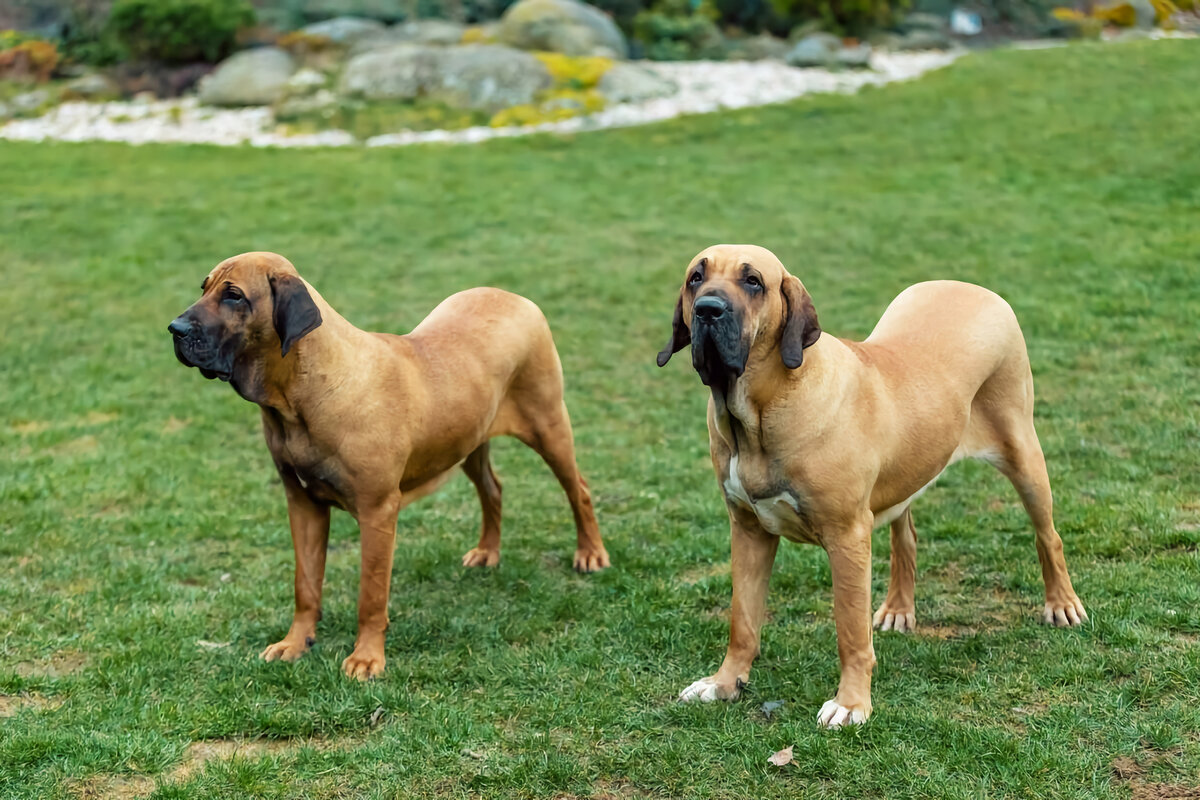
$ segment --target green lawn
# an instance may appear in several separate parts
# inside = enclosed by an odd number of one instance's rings
[[[1114,797],[1200,783],[1200,102],[1200,42],[1158,42],[977,55],[912,84],[574,138],[537,137],[478,146],[296,152],[185,147],[0,144],[0,796],[304,797],[771,798],[836,797]],[[763,653],[742,701],[723,706],[680,706],[676,692],[720,663],[730,599],[727,521],[706,453],[705,391],[685,360],[654,367],[687,260],[720,240],[766,244],[808,285],[827,332],[860,338],[904,285],[933,277],[976,281],[1003,293],[1024,323],[1039,391],[1038,417],[1072,576],[1092,620],[1076,631],[1040,627],[1041,584],[1030,525],[1009,485],[986,465],[960,464],[913,507],[920,538],[917,635],[878,635],[873,717],[863,729],[821,732],[814,715],[838,683],[828,565],[819,548],[784,545],[776,565]],[[458,560],[476,539],[479,506],[465,477],[401,514],[385,678],[359,686],[338,670],[354,639],[358,532],[346,514],[335,515],[320,644],[297,665],[264,664],[256,657],[290,622],[292,557],[283,501],[251,404],[175,362],[165,324],[196,297],[202,276],[222,257],[255,248],[282,251],[346,317],[365,328],[405,332],[449,292],[485,283],[529,295],[546,311],[563,358],[582,467],[592,486],[613,569],[584,578],[569,571],[575,535],[563,493],[533,451],[504,440],[493,451],[506,490],[504,559],[496,571],[463,571]],[[887,530],[876,532],[876,603],[887,585]],[[795,763],[778,769],[766,757],[795,744]],[[769,699],[786,703],[769,719],[758,708]]]

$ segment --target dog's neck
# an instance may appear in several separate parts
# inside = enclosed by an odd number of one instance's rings
[[[762,450],[766,449],[762,431],[762,420],[772,407],[786,401],[792,408],[808,408],[817,403],[828,382],[832,351],[843,345],[829,334],[823,334],[816,343],[805,349],[803,363],[795,369],[786,368],[776,348],[765,349],[761,354],[752,353],[743,375],[711,388],[717,430],[733,452],[737,453],[744,444]],[[805,399],[805,395],[812,395],[812,400]]]

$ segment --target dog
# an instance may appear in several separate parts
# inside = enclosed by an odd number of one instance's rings
[[[830,560],[841,677],[836,695],[819,709],[818,722],[829,729],[865,722],[871,713],[870,680],[875,664],[871,629],[911,632],[915,626],[914,598],[916,539],[910,505],[953,462],[969,456],[990,462],[1014,484],[1033,523],[1045,588],[1044,621],[1059,626],[1077,625],[1088,618],[1069,577],[1053,520],[1050,484],[1035,427],[1032,373],[1021,329],[1009,304],[988,289],[952,280],[911,285],[892,301],[868,339],[858,343],[823,334],[810,294],[768,249],[748,245],[717,245],[700,252],[689,264],[674,312],[671,338],[656,359],[660,368],[677,352],[690,344],[693,366],[711,393],[707,415],[711,457],[731,521],[732,610],[728,650],[717,673],[687,686],[680,694],[681,701],[736,700],[759,651],[769,580],[780,537],[823,546]],[[871,617],[871,531],[884,524],[891,525],[891,578],[885,601]]]
[[[365,680],[382,674],[385,666],[384,644],[397,517],[402,506],[434,490],[461,466],[475,486],[482,506],[482,531],[478,545],[463,556],[464,567],[496,566],[500,556],[501,486],[490,463],[489,440],[498,435],[514,435],[544,458],[568,495],[577,531],[574,569],[588,573],[611,565],[595,519],[590,490],[577,469],[572,430],[564,400],[561,364],[547,322],[536,305],[523,297],[493,288],[470,289],[447,298],[407,336],[364,332],[343,319],[297,272],[288,259],[274,253],[251,252],[223,260],[205,278],[200,299],[169,325],[177,358],[209,379],[228,381],[242,398],[260,405],[266,442],[283,484],[296,559],[294,620],[285,638],[261,652],[266,661],[299,659],[315,642],[321,602],[331,506],[342,508],[356,518],[361,534],[361,577],[356,645],[342,665],[347,676]]]

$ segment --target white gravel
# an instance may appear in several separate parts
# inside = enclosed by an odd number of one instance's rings
[[[862,87],[912,79],[953,62],[962,52],[876,53],[871,57],[871,70],[839,71],[794,68],[775,61],[743,62],[638,62],[680,86],[677,94],[637,104],[619,104],[589,116],[533,126],[494,128],[484,126],[452,131],[405,131],[369,138],[367,146],[394,146],[430,142],[469,143],[546,131],[566,133],[643,124],[680,116],[787,101],[809,93],[853,93]],[[194,97],[167,101],[92,103],[66,102],[38,118],[12,121],[0,128],[0,140],[120,141],[135,144],[155,142],[292,147],[348,146],[358,142],[349,132],[335,130],[314,134],[288,135],[280,130],[269,108],[222,109],[200,106]]]

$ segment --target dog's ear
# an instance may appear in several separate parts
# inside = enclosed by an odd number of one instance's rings
[[[298,276],[285,274],[269,277],[274,306],[273,315],[273,324],[281,343],[281,355],[285,357],[293,344],[322,324],[321,314],[303,282]]]
[[[785,316],[780,345],[780,351],[784,365],[790,369],[799,368],[803,361],[803,350],[817,341],[821,334],[817,314],[809,295],[803,288],[797,278],[791,275],[786,275],[781,287],[784,303]]]
[[[690,344],[691,340],[690,332],[684,322],[682,305],[683,297],[681,293],[676,305],[673,317],[671,338],[657,356],[656,362],[659,367],[665,366],[672,355]]]

